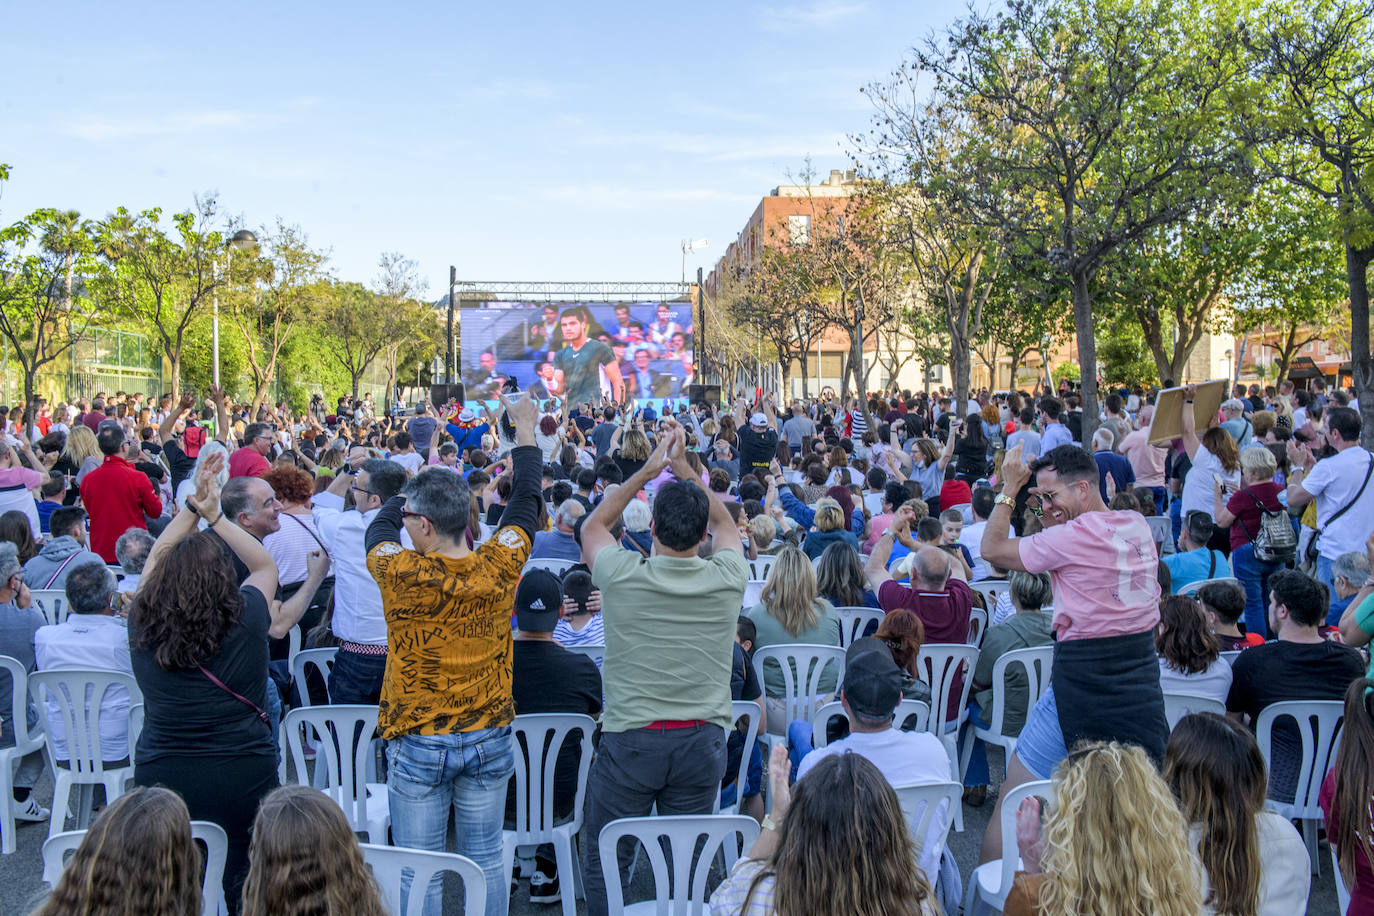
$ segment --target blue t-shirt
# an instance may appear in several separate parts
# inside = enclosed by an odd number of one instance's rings
[[[1183,553],[1179,553],[1163,557],[1162,561],[1170,571],[1172,592],[1176,594],[1181,587],[1210,578],[1227,577],[1231,576],[1231,568],[1225,555],[1219,551],[1201,548]]]
[[[1123,492],[1135,482],[1134,470],[1128,459],[1123,456],[1111,451],[1096,451],[1093,456],[1099,471],[1099,486],[1101,495],[1104,502],[1108,501],[1106,481],[1109,474],[1114,478],[1116,492]]]

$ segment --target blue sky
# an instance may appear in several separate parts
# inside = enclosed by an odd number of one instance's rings
[[[800,0],[789,2],[430,4],[292,3],[146,4],[20,3],[6,11],[0,45],[8,84],[0,97],[0,160],[13,168],[0,200],[0,222],[12,222],[39,205],[73,208],[98,219],[114,207],[184,209],[198,192],[217,191],[224,210],[258,227],[280,218],[301,225],[315,245],[332,250],[332,270],[345,279],[368,281],[382,251],[398,250],[417,260],[433,296],[447,290],[448,264],[471,280],[673,280],[681,273],[680,239],[708,237],[711,247],[688,255],[688,271],[713,264],[767,191],[800,172],[808,154],[819,174],[847,166],[845,135],[864,129],[872,111],[858,87],[886,76],[914,43],[958,13],[960,7],[893,0]]]

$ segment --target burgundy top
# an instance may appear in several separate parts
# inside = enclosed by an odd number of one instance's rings
[[[1226,508],[1236,519],[1229,529],[1231,550],[1252,542],[1259,531],[1261,516],[1261,504],[1266,511],[1286,511],[1277,498],[1282,488],[1271,480],[1245,487],[1233,494],[1226,504]]]

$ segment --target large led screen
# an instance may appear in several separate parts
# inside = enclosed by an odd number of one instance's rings
[[[620,303],[561,303],[493,302],[461,309],[461,373],[469,400],[489,400],[508,382],[538,398],[557,397],[576,407],[599,404],[604,397],[623,402],[627,397],[639,404],[666,399],[686,398],[693,376],[692,310],[688,301]]]

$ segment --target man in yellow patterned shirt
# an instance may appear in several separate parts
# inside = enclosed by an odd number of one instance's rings
[[[517,580],[530,551],[541,495],[541,453],[534,443],[539,410],[527,393],[516,404],[501,398],[516,433],[512,492],[495,535],[474,550],[467,547],[466,530],[472,496],[463,478],[442,467],[423,471],[379,510],[366,532],[367,566],[380,586],[387,625],[388,656],[381,694],[379,724],[387,742],[388,790],[395,845],[444,852],[450,808],[457,813],[457,851],[479,863],[486,877],[487,915],[507,914],[509,892],[502,861],[502,828],[507,783],[514,769],[511,622]],[[424,914],[439,916],[442,886],[436,878],[426,891]],[[416,548],[406,551],[399,542],[403,526]]]

